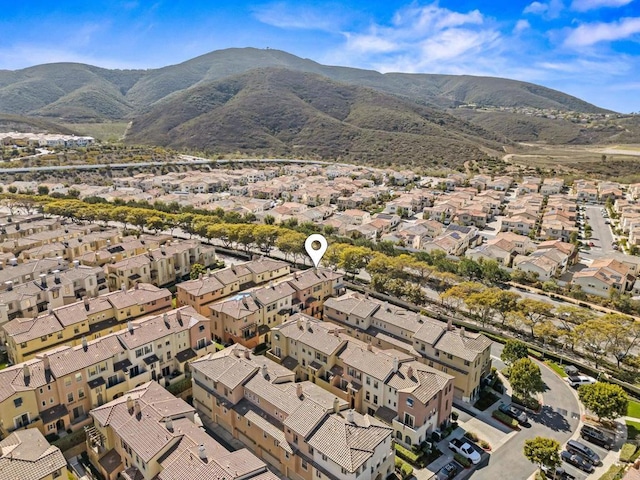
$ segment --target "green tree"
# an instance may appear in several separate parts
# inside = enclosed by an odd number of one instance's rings
[[[263,219],[264,224],[267,225],[274,225],[275,223],[275,217],[274,217],[271,215],[267,214]]]
[[[597,382],[593,384],[580,386],[578,390],[578,394],[581,401],[587,409],[597,415],[599,419],[603,418],[612,420],[620,417],[626,415],[629,400],[627,394],[620,386],[602,382]]]
[[[339,266],[344,269],[346,273],[354,276],[358,274],[360,270],[366,266],[372,257],[372,253],[370,249],[363,247],[354,247],[350,246],[342,249]]]
[[[580,344],[585,351],[592,355],[597,369],[610,348],[610,344],[612,340],[612,329],[604,317],[596,317],[583,323],[575,328]]]
[[[502,325],[504,325],[509,313],[517,309],[517,303],[521,296],[516,293],[508,290],[499,289],[494,298],[494,308],[502,321]]]
[[[507,365],[510,366],[518,360],[524,358],[528,358],[528,348],[526,344],[518,340],[507,340],[504,346],[500,356],[501,360]]]
[[[190,275],[190,279],[194,280],[195,279],[199,278],[200,275],[205,273],[206,269],[204,265],[198,263],[194,263],[191,268]]]
[[[304,234],[292,231],[287,231],[279,236],[275,245],[278,249],[284,253],[287,258],[290,254],[293,258],[294,262],[298,256],[302,256],[305,252],[304,245],[306,238]]]
[[[509,379],[513,392],[522,399],[530,398],[532,394],[539,393],[545,390],[545,385],[542,379],[540,368],[528,358],[522,358],[517,360],[511,365],[509,373]]]
[[[472,293],[464,300],[466,305],[470,312],[476,314],[483,326],[492,318],[495,312],[494,307],[494,298],[496,294],[497,288],[491,288],[478,292]]]
[[[553,439],[538,436],[534,438],[526,440],[524,446],[524,456],[532,463],[539,466],[546,466],[552,471],[561,464],[560,453],[560,446],[559,442]]]
[[[547,302],[528,298],[525,298],[518,303],[518,310],[522,317],[522,323],[530,329],[531,336],[535,338],[535,334],[534,329],[536,325],[546,320],[552,316],[553,306]]]
[[[49,188],[45,185],[42,185],[38,186],[38,194],[41,195],[48,195],[49,193]]]

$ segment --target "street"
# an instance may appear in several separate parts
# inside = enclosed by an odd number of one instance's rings
[[[615,251],[612,245],[614,238],[611,230],[610,225],[606,224],[601,210],[604,206],[600,205],[589,205],[585,207],[585,212],[588,219],[585,221],[592,227],[592,236],[590,240],[594,243],[594,247],[589,250],[581,252],[581,256],[593,259],[599,257],[603,254],[608,254]]]
[[[540,413],[530,415],[531,428],[524,428],[496,451],[490,455],[489,463],[472,474],[471,479],[476,480],[524,480],[529,478],[537,468],[523,456],[523,449],[525,440],[539,436],[552,438],[563,444],[569,439],[578,427],[580,415],[580,408],[575,391],[555,373],[545,366],[540,364],[543,379],[548,388],[543,394],[543,407]],[[492,349],[492,363],[500,370],[505,366],[499,358],[502,350],[502,345],[494,343]],[[585,474],[580,473],[571,467],[562,465],[579,480],[586,478]]]

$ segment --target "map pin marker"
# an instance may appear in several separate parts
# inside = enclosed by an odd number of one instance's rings
[[[326,238],[320,234],[312,234],[306,239],[305,244],[305,249],[307,253],[313,262],[315,267],[317,268],[321,260],[327,249],[328,245]],[[314,249],[314,242],[318,242],[320,245],[318,249]]]

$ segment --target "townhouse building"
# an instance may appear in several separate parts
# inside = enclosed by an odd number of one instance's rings
[[[480,392],[482,379],[490,373],[491,364],[490,351],[491,341],[482,334],[467,332],[462,328],[455,328],[451,322],[445,323],[353,292],[349,292],[340,297],[328,299],[324,304],[323,319],[345,326],[347,334],[379,348],[392,348],[414,356],[422,363],[454,376],[454,398],[467,402],[475,402]]]
[[[242,441],[260,457],[276,467],[285,477],[293,479],[374,479],[385,478],[393,471],[394,459],[391,442],[392,430],[372,416],[359,414],[348,408],[348,403],[309,381],[293,383],[294,372],[264,357],[256,357],[242,346],[235,345],[220,352],[212,354],[192,363],[194,404],[205,422],[214,422]]]
[[[267,356],[295,371],[298,379],[309,380],[348,402],[350,407],[363,414],[375,416],[394,429],[394,439],[408,446],[418,445],[430,438],[430,434],[448,423],[453,401],[454,377],[414,360],[416,356],[394,349],[382,350],[347,335],[344,327],[301,314],[296,314],[288,321],[273,329],[272,347]]]
[[[245,449],[230,452],[201,429],[196,422],[195,409],[182,400],[176,398],[154,382],[149,382],[127,392],[124,396],[91,410],[93,425],[87,429],[87,450],[91,463],[108,480],[119,478],[126,480],[177,480],[181,478],[209,478],[277,480],[278,477],[269,472],[265,464]]]
[[[26,428],[37,428],[45,434],[58,434],[68,429],[76,430],[90,423],[88,411],[121,396],[129,389],[151,380],[167,386],[184,381],[189,374],[188,362],[215,350],[210,340],[209,321],[195,312],[190,306],[129,322],[126,329],[90,341],[83,339],[79,345],[71,347],[65,345],[40,353],[34,358],[3,370],[0,375],[3,388],[0,394],[0,433],[4,436],[15,430]]]
[[[51,446],[40,432],[36,428],[14,432],[0,442],[0,471],[5,479],[18,479],[51,480],[68,478],[67,461],[58,447]]]
[[[208,272],[197,279],[182,282],[177,285],[177,305],[190,305],[201,315],[210,316],[209,304],[244,289],[280,278],[290,273],[290,265],[285,262],[264,258],[245,263],[231,266],[218,271]]]
[[[582,291],[587,294],[600,296],[608,298],[612,291],[624,293],[632,288],[635,281],[635,277],[628,266],[617,260],[609,258],[601,258],[593,261],[589,267],[574,273],[572,283],[581,287]]]
[[[82,300],[52,309],[41,315],[31,318],[16,318],[1,326],[0,333],[6,344],[8,358],[15,364],[33,357],[37,354],[60,345],[78,345],[84,338],[90,340],[123,328],[128,321],[151,313],[171,309],[171,291],[146,284],[137,284],[136,288],[126,291],[111,292],[94,298],[86,297]]]
[[[86,295],[95,296],[105,292],[107,288],[103,269],[98,268],[79,266],[76,262],[73,269],[61,271],[56,269],[49,274],[41,273],[36,280],[14,285],[12,281],[7,281],[6,290],[0,292],[0,325],[15,318],[24,317],[32,318],[49,309],[72,303]]]

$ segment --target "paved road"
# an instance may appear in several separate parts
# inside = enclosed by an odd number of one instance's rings
[[[594,243],[594,247],[592,247],[592,255],[584,255],[587,256],[600,256],[597,254],[607,254],[615,251],[612,247],[612,243],[614,239],[610,226],[605,223],[605,220],[601,212],[602,206],[600,205],[590,205],[585,207],[586,215],[590,218],[586,221],[592,226],[592,238],[589,240]]]
[[[538,436],[553,438],[563,444],[569,439],[578,426],[580,413],[579,405],[575,392],[558,376],[548,368],[541,366],[543,380],[547,386],[547,390],[543,394],[544,407],[540,413],[535,415],[530,415],[531,426],[523,429],[513,438],[495,452],[491,454],[488,465],[473,473],[470,479],[477,480],[526,480],[537,468],[523,456],[524,440]],[[492,348],[493,364],[499,369],[504,366],[498,359],[503,345],[494,344]],[[586,477],[577,476],[578,480]]]

